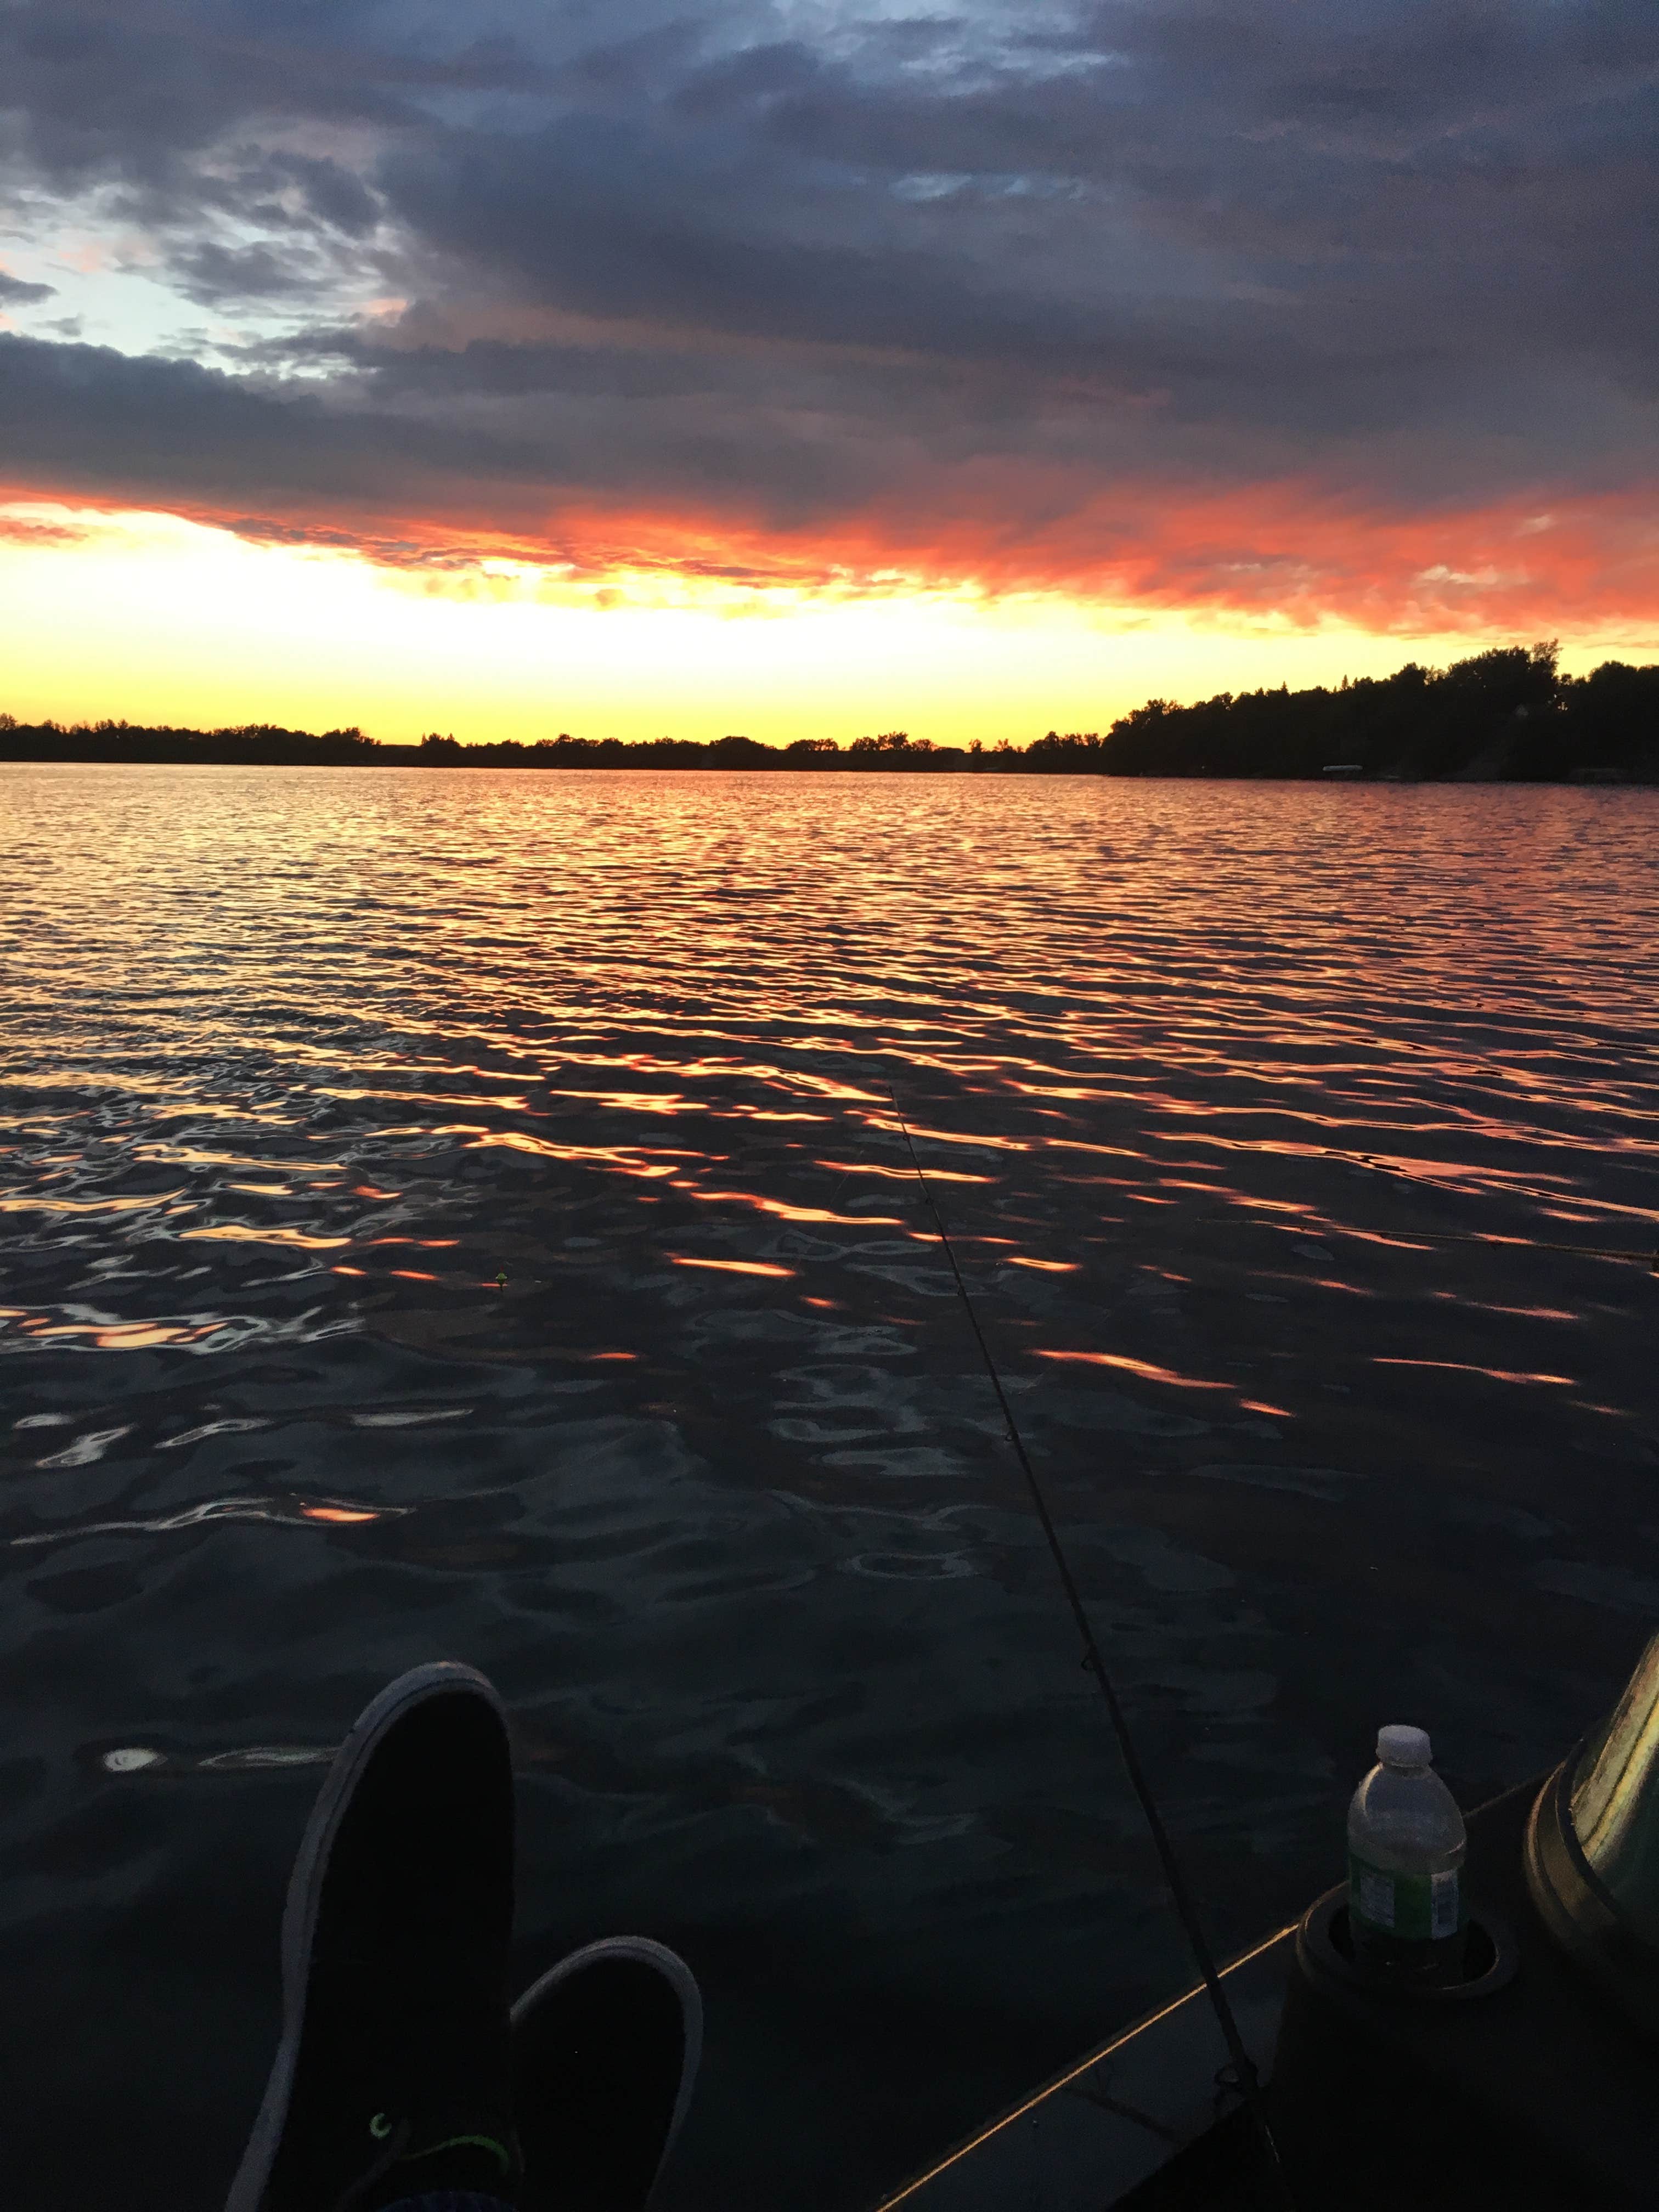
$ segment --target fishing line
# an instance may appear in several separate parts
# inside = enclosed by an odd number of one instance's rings
[[[1257,2070],[1243,2041],[1197,1912],[1196,1906],[1131,1734],[1126,1712],[1106,1668],[1041,1484],[1030,1459],[938,1206],[920,1162],[896,1095],[890,1085],[890,1097],[915,1175],[1000,1409],[1009,1439],[1027,1486],[1084,1647],[1084,1666],[1093,1674],[1103,1697],[1126,1771],[1142,1810],[1165,1879],[1230,2055],[1231,2065],[1285,2212],[1294,2212],[1294,2204],[1262,2103]]]

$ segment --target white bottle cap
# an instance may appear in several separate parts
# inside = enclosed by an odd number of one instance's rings
[[[1430,1735],[1421,1728],[1407,1724],[1389,1724],[1380,1728],[1376,1741],[1376,1758],[1384,1765],[1399,1767],[1425,1767],[1432,1762]]]

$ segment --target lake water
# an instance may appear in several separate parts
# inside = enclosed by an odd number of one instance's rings
[[[672,2208],[855,2208],[1072,2054],[1194,1978],[893,1117],[904,1109],[1218,1948],[1239,1948],[1340,1876],[1343,1809],[1380,1721],[1421,1722],[1465,1802],[1552,1765],[1604,1705],[1659,1614],[1659,1422],[1650,1387],[1659,1278],[1571,1246],[1650,1255],[1659,1239],[1659,793],[925,778],[48,769],[0,781],[3,1780],[0,1826],[11,2212],[134,2200],[216,2209],[270,2060],[282,1884],[330,1747],[386,1679],[438,1655],[483,1667],[513,1706],[523,1787],[522,1974],[602,1931],[641,1929],[680,1947],[706,1986],[710,2046]]]

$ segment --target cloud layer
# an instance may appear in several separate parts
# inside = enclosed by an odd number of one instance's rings
[[[590,568],[644,563],[879,588],[896,576],[1433,627],[1659,622],[1659,552],[1653,527],[1659,327],[1659,15],[1587,0],[1119,0],[897,15],[890,5],[731,4],[698,16],[638,0],[547,9],[493,0],[456,18],[400,0],[146,0],[103,9],[27,0],[0,15],[0,153],[14,225],[0,291],[0,484],[13,494],[159,506],[261,534],[359,543],[376,559],[449,562],[493,550]]]

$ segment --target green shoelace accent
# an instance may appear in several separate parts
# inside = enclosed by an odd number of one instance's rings
[[[417,2151],[404,2151],[398,2160],[400,2165],[459,2148],[477,2148],[494,2155],[503,2175],[513,2173],[514,2163],[511,2152],[498,2140],[480,2135],[463,2134],[428,2145]],[[368,2122],[369,2134],[379,2142],[392,2133],[392,2123],[384,2112],[376,2112]]]

